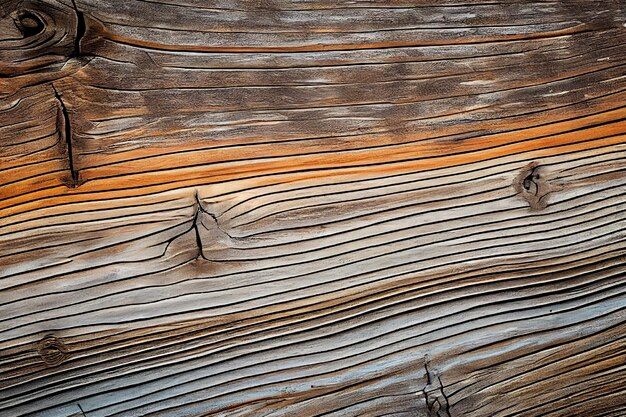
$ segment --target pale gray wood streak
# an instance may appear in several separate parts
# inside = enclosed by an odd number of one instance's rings
[[[624,12],[622,4],[610,1],[419,2],[235,1],[56,1],[3,4],[0,28],[9,27],[21,7],[49,17],[44,31],[16,40],[0,36],[0,255],[0,416],[199,416],[522,416],[624,415],[626,142]]]

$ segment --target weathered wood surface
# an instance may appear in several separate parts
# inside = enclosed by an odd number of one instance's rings
[[[622,0],[493,1],[455,0],[380,1],[196,0],[1,0],[0,13],[0,416],[501,416],[626,416],[626,6]]]

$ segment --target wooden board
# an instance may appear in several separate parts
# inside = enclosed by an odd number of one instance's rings
[[[566,416],[626,416],[626,4],[620,0],[493,1],[457,0],[301,0],[4,0],[0,5],[0,416],[275,416]]]

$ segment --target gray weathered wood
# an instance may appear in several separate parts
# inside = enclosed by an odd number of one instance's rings
[[[0,5],[0,416],[425,416],[626,416],[626,242],[626,8],[614,0],[479,1],[171,0],[9,0]]]

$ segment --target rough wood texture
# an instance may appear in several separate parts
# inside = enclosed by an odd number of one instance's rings
[[[284,0],[2,0],[0,10],[0,416],[74,416],[440,416],[626,416],[626,6],[622,0],[493,1],[457,0],[378,1]]]

